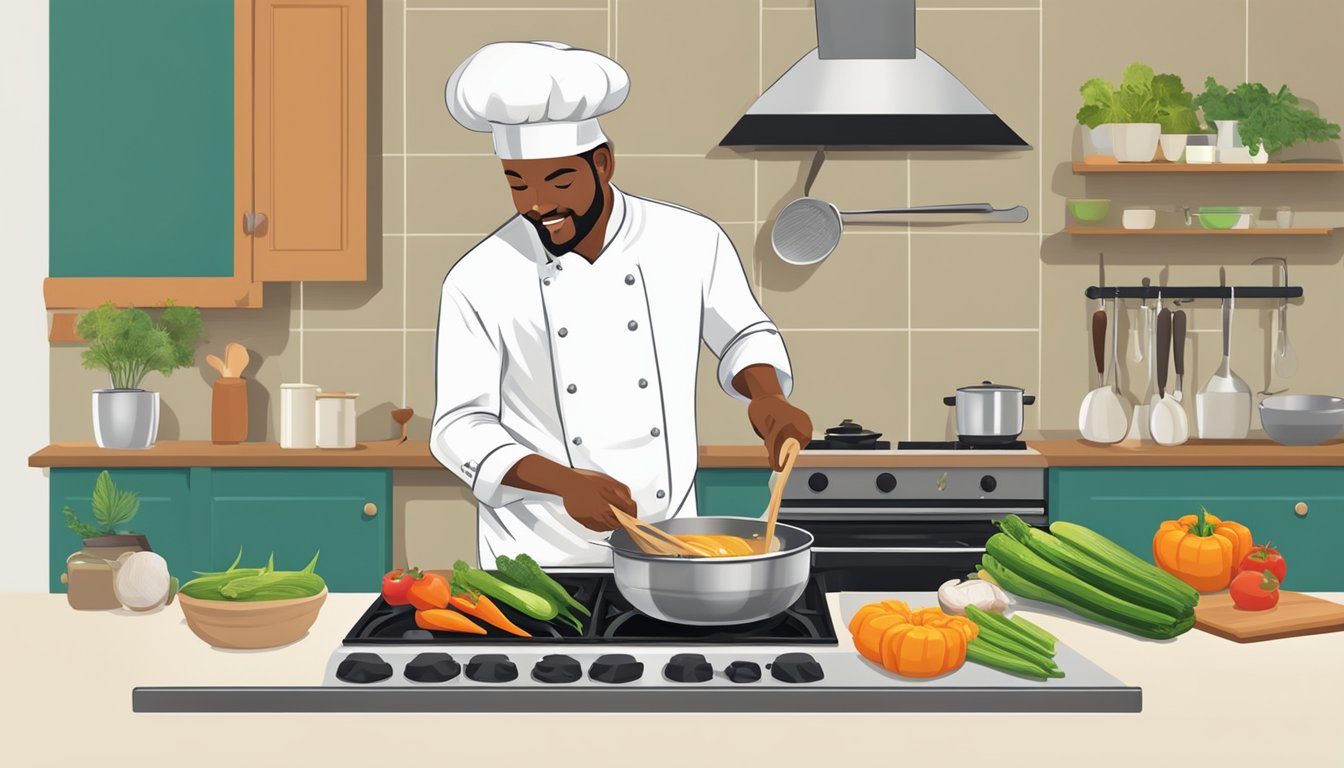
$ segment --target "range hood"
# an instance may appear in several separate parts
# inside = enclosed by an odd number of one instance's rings
[[[855,148],[859,147],[1018,150],[1031,147],[943,66],[915,45],[915,0],[815,0],[818,47],[806,55],[765,91],[722,140],[719,145],[752,148],[786,147]]]

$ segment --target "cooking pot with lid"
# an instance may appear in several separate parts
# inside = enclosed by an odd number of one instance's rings
[[[1025,395],[1023,388],[984,381],[980,384],[958,388],[956,395],[943,398],[945,405],[955,407],[955,415],[958,437],[962,442],[972,445],[998,445],[1015,441],[1022,434],[1024,421],[1023,406],[1035,404],[1035,395]]]

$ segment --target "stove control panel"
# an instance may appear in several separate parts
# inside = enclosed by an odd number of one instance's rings
[[[983,468],[846,468],[842,467],[792,474],[782,491],[783,506],[807,507],[852,502],[876,502],[894,505],[899,502],[926,501],[944,505],[947,501],[1016,500],[1044,504],[1047,471],[1036,468],[999,468],[989,471]]]

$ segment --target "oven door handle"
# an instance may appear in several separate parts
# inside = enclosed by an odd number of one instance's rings
[[[982,547],[822,547],[812,546],[811,551],[815,553],[829,554],[838,553],[861,553],[890,554],[905,553],[909,554],[930,553],[944,554],[949,553],[985,553],[986,549]]]
[[[872,519],[889,519],[898,520],[905,517],[928,516],[964,517],[968,516],[999,517],[1011,514],[1037,517],[1046,515],[1045,507],[910,507],[888,508],[836,507],[819,507],[793,508],[783,507],[778,515],[780,520]]]

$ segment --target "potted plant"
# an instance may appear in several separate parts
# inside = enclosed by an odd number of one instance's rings
[[[199,309],[167,305],[156,322],[143,310],[136,308],[119,309],[109,302],[80,317],[76,331],[90,343],[82,356],[84,368],[108,371],[111,387],[93,392],[93,417],[95,438],[100,448],[145,449],[153,446],[157,435],[159,408],[159,393],[141,389],[140,385],[148,372],[155,371],[167,376],[176,369],[193,365],[195,348],[202,336],[202,323]]]
[[[113,564],[124,554],[151,550],[145,535],[129,533],[124,527],[138,514],[140,494],[117,488],[107,471],[102,471],[96,479],[91,501],[92,523],[83,521],[70,506],[64,506],[63,511],[67,528],[82,540],[83,548],[68,557],[63,581],[67,582],[67,598],[71,606],[78,610],[99,610],[114,609],[121,606],[114,589],[115,570]]]
[[[1147,162],[1153,160],[1157,152],[1160,136],[1183,136],[1199,129],[1193,105],[1193,96],[1185,90],[1180,77],[1170,74],[1155,74],[1151,66],[1135,63],[1125,68],[1119,88],[1103,78],[1091,78],[1080,89],[1084,103],[1075,117],[1088,131],[1087,137],[1098,154],[1105,154],[1107,139],[1115,159],[1124,162]],[[1164,154],[1178,156],[1185,143],[1174,138],[1167,142]]]
[[[1193,101],[1203,114],[1205,121],[1214,123],[1218,130],[1218,162],[1268,162],[1268,155],[1301,142],[1320,142],[1340,138],[1340,127],[1298,105],[1298,98],[1284,85],[1275,93],[1260,83],[1243,83],[1230,90],[1209,76],[1205,82],[1205,90]]]

